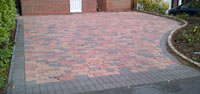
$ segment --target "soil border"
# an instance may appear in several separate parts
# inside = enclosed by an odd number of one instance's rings
[[[170,19],[175,20],[182,23],[182,24],[181,26],[176,28],[171,31],[169,35],[167,40],[167,44],[166,47],[167,45],[167,50],[177,58],[181,63],[194,67],[200,67],[200,63],[197,62],[189,58],[177,50],[174,46],[172,42],[172,38],[175,33],[180,31],[182,29],[186,27],[187,25],[188,27],[188,22],[182,19],[177,18],[172,16],[167,15],[163,15],[155,13],[145,11],[135,10],[135,11],[149,14],[158,16],[163,17]]]

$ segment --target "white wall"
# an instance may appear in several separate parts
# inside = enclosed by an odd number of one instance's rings
[[[167,1],[169,5],[169,9],[171,9],[172,5],[172,0],[164,0]]]
[[[171,9],[172,5],[172,0],[164,0],[167,1],[169,4],[169,9]],[[179,4],[177,5],[181,5],[182,4],[182,0],[179,0]]]
[[[182,3],[182,0],[179,0],[179,5],[183,4]]]

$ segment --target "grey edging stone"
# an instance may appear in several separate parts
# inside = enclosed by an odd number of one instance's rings
[[[197,62],[187,57],[176,49],[172,43],[172,38],[175,33],[184,28],[188,25],[188,22],[182,19],[181,19],[174,17],[166,15],[162,15],[155,13],[151,13],[144,11],[139,11],[137,12],[141,12],[154,15],[163,17],[175,20],[180,22],[184,24],[183,25],[174,29],[171,31],[169,36],[168,37],[167,42],[167,46],[172,53],[176,55],[182,59],[187,61],[188,62],[197,66],[198,67],[200,67],[200,63]]]
[[[15,54],[16,44],[12,47],[14,48],[13,49],[11,61],[10,68],[8,81],[7,94],[11,94],[12,82],[13,82],[12,79],[13,75],[14,65]],[[18,28],[19,21],[17,19],[17,23],[16,27],[17,25],[16,29],[15,40],[14,39],[15,43],[16,43],[18,33],[19,26]]]
[[[12,90],[14,82],[13,79],[14,71],[16,64],[16,59],[15,61],[16,58],[17,44],[15,44],[13,47],[13,49],[11,61],[9,75],[8,81],[7,94],[12,94]],[[19,37],[19,31],[21,31],[20,26],[23,25],[23,20],[19,19],[17,19],[16,29],[15,40],[14,39],[15,43],[17,43],[19,40],[18,35]],[[24,81],[24,79],[18,78],[19,79]],[[20,83],[21,85],[21,82],[18,82],[18,85]],[[25,85],[23,81],[22,84],[24,84]],[[23,73],[21,74],[24,74],[24,70]]]

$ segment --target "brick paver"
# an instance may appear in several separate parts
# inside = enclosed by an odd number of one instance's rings
[[[182,65],[167,52],[165,46],[167,33],[181,24],[179,22],[156,16],[135,12],[115,12],[113,13],[95,13],[49,16],[25,16],[20,18],[24,20],[24,45],[25,67],[25,72],[26,92],[44,93],[48,93],[48,92],[61,94],[76,93],[95,91],[121,87],[135,85],[145,84],[182,78],[187,77],[195,76],[200,73],[192,68]]]

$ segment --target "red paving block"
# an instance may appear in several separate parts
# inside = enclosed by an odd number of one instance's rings
[[[98,77],[119,74],[122,72],[121,68],[125,68],[129,72],[140,72],[149,71],[150,68],[153,67],[160,69],[165,69],[169,66],[175,66],[178,64],[168,57],[167,57],[163,51],[166,49],[160,48],[161,43],[167,41],[161,41],[163,37],[166,33],[179,25],[179,23],[175,21],[168,19],[156,16],[135,12],[121,12],[117,13],[94,13],[80,14],[48,16],[26,16],[22,17],[24,21],[24,25],[25,51],[25,72],[27,81],[36,81],[36,83],[43,83],[60,81],[73,80],[77,77],[81,75],[89,77]],[[109,73],[108,69],[112,70]],[[32,74],[34,77],[30,78]]]

